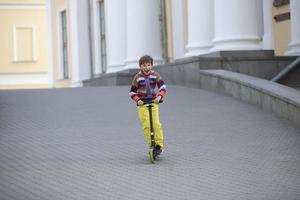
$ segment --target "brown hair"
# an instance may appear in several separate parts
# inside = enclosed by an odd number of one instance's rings
[[[153,65],[153,58],[152,57],[148,55],[146,55],[142,56],[139,60],[139,64],[140,66],[144,63],[151,63],[149,64]]]

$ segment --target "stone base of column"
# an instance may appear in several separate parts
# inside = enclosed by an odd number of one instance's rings
[[[138,59],[128,59],[126,60],[125,61],[125,65],[124,69],[138,69],[139,67]]]
[[[239,36],[241,37],[223,38],[218,38],[212,41],[212,42],[214,45],[215,46],[211,49],[210,50],[211,52],[227,50],[257,50],[262,49],[261,38],[254,36]]]
[[[83,83],[81,82],[72,82],[71,87],[75,88],[76,87],[82,87],[83,85]]]
[[[107,70],[106,73],[111,73],[120,71],[124,69],[125,69],[126,65],[125,67],[125,63],[121,63],[123,64],[112,64],[107,66]]]
[[[211,52],[207,54],[202,55],[199,57],[210,58],[232,58],[239,59],[244,58],[259,59],[257,60],[273,58],[274,56],[274,50],[233,50],[231,51],[221,51]]]
[[[214,47],[210,44],[206,44],[204,45],[200,45],[186,46],[187,51],[184,55],[184,57],[188,57],[200,55],[209,53],[211,48]]]
[[[300,56],[300,42],[296,42],[294,43],[290,43],[288,49],[288,50],[285,54],[285,55],[292,56]]]

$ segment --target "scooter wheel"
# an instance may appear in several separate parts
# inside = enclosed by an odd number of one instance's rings
[[[153,149],[150,149],[149,152],[149,159],[152,164],[156,163],[155,162],[155,158],[153,153]]]

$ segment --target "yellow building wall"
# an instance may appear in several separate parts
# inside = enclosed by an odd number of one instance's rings
[[[38,88],[45,87],[49,84],[45,81],[48,73],[48,48],[47,17],[46,0],[0,0],[0,78],[2,77],[2,81],[0,80],[0,89],[5,89],[28,88],[36,87]],[[38,77],[38,80],[43,79],[42,83],[38,83],[39,81],[35,80],[28,80],[27,75],[35,74],[42,77]],[[33,39],[35,43],[35,60],[34,60],[32,51],[33,47]],[[29,83],[20,83],[22,78],[25,78]],[[14,52],[18,53],[16,62],[14,59]],[[9,80],[9,84],[5,85],[4,80]],[[32,38],[35,28],[35,39]],[[14,85],[10,79],[10,78],[16,83]],[[15,31],[15,44],[14,41],[14,29]],[[16,30],[13,26],[17,26]]]
[[[276,55],[284,55],[284,54],[288,49],[288,45],[291,39],[291,27],[290,20],[280,21],[282,22],[277,22],[273,19],[274,39],[274,50]],[[279,14],[284,14],[282,13],[290,12],[290,5],[288,4],[280,7],[273,7],[273,17]]]
[[[36,72],[47,72],[48,64],[48,41],[47,26],[46,9],[28,9],[24,10],[18,9],[0,9],[0,44],[0,57],[1,55],[0,64],[0,73],[13,73]],[[13,25],[32,25],[36,27],[36,56],[37,60],[34,62],[15,62],[13,57],[14,53],[13,44]],[[17,29],[17,41],[16,48],[18,60],[22,60],[22,58],[26,58],[31,57],[32,52],[25,51],[32,48],[31,29]]]

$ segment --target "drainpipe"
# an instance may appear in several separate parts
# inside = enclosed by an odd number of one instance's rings
[[[281,71],[279,74],[274,77],[271,81],[276,82],[277,82],[281,79],[291,71],[300,65],[300,57],[299,57],[295,60]]]

